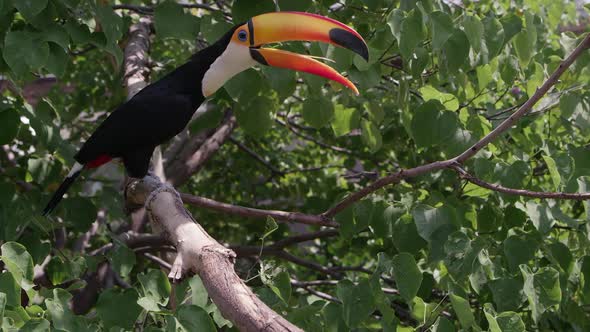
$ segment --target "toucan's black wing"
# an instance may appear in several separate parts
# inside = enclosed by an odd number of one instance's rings
[[[156,146],[165,142],[184,129],[194,112],[193,106],[189,96],[175,93],[166,89],[152,85],[143,90],[130,100],[120,106],[111,113],[83,145],[75,158],[79,163],[86,164],[104,156],[133,161],[134,176],[142,176],[146,174],[137,174],[137,170],[147,170],[151,153]]]

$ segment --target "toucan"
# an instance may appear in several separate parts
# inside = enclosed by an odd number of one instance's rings
[[[233,27],[215,43],[194,54],[188,61],[157,81],[147,86],[129,100],[113,110],[82,146],[74,157],[76,162],[54,194],[43,211],[44,216],[48,215],[57,205],[70,186],[84,170],[96,168],[114,159],[121,159],[128,175],[134,178],[142,178],[147,175],[151,157],[155,147],[174,137],[184,129],[194,113],[204,100],[216,92],[228,80],[237,74],[257,64],[286,68],[318,75],[340,83],[358,95],[358,90],[352,82],[330,67],[310,57],[274,48],[262,48],[265,44],[290,41],[317,41],[330,43],[353,51],[368,61],[368,47],[359,33],[341,22],[315,14],[300,12],[274,12],[259,15]]]

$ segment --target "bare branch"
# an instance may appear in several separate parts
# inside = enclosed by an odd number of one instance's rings
[[[278,175],[282,175],[285,173],[275,167],[266,160],[261,156],[234,138],[230,136],[229,140],[241,150],[243,151],[252,157],[257,161],[264,166],[269,170],[270,170],[273,175],[277,174]]]
[[[480,179],[470,174],[458,164],[454,165],[450,167],[457,172],[461,178],[466,180],[478,186],[494,191],[506,194],[522,196],[535,198],[548,199],[582,200],[586,200],[590,199],[590,193],[576,193],[554,192],[539,192],[520,189],[514,189],[505,187],[497,184],[493,184]]]
[[[398,183],[404,179],[414,177],[431,172],[447,168],[454,162],[450,160],[439,161],[404,170],[403,169],[393,174],[380,178],[368,186],[360,190],[349,195],[341,201],[324,213],[323,216],[330,218],[354,203],[372,193],[390,184]]]
[[[188,180],[192,174],[198,172],[205,162],[209,160],[214,153],[218,151],[223,144],[230,136],[237,125],[236,119],[229,111],[222,124],[217,128],[216,132],[207,139],[199,148],[195,153],[182,163],[180,167],[170,168],[168,174],[168,182],[176,186],[182,184]]]
[[[203,197],[186,194],[181,194],[182,199],[187,203],[192,205],[217,211],[249,218],[264,218],[271,217],[275,219],[283,221],[331,227],[337,227],[340,225],[330,218],[316,215],[305,214],[296,212],[290,212],[274,210],[264,210],[228,204]]]

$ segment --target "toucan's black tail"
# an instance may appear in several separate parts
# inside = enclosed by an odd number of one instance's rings
[[[73,166],[71,171],[58,188],[50,200],[45,208],[42,213],[43,216],[46,216],[51,213],[58,204],[62,199],[64,195],[77,178],[81,173],[84,168],[84,166],[78,163]]]

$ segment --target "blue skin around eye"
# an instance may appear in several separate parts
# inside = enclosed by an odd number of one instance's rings
[[[241,41],[246,41],[247,37],[247,33],[243,30],[240,30],[242,31],[239,31],[238,35],[238,39]]]

